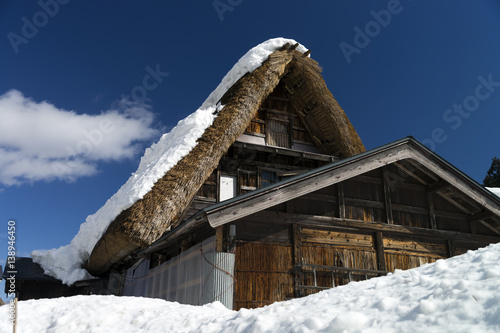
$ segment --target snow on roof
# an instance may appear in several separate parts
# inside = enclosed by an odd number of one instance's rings
[[[500,276],[500,243],[432,264],[426,264],[418,268],[360,282],[354,282],[302,298],[280,302],[258,309],[233,311],[226,309],[220,302],[201,306],[182,305],[175,302],[137,297],[93,296],[79,296],[64,298],[23,301],[18,303],[19,314],[18,329],[24,332],[56,331],[61,332],[192,332],[347,332],[500,332],[500,289],[498,283]],[[9,320],[0,320],[0,332],[10,332],[12,328]],[[9,306],[2,306],[0,310],[0,318],[8,318]]]
[[[225,76],[217,88],[212,92],[199,109],[181,121],[168,133],[163,135],[159,141],[146,150],[137,170],[128,180],[95,214],[88,216],[85,222],[81,225],[78,233],[68,245],[49,250],[36,250],[31,253],[34,262],[40,264],[47,274],[56,278],[70,285],[76,281],[91,278],[90,274],[82,267],[90,255],[95,245],[112,221],[124,210],[128,208],[150,191],[156,181],[164,175],[196,145],[196,141],[213,122],[218,102],[231,86],[245,74],[258,68],[271,53],[288,43],[292,45],[297,44],[294,40],[282,38],[275,38],[267,41],[249,50],[233,67]],[[300,44],[296,50],[306,53],[307,49]]]
[[[500,187],[486,187],[486,189],[487,189],[496,195],[500,197]]]

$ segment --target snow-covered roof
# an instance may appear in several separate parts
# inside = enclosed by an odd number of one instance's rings
[[[283,38],[275,38],[267,41],[249,50],[233,67],[224,77],[218,87],[212,92],[199,109],[186,118],[182,120],[168,133],[163,135],[159,141],[146,150],[138,168],[127,181],[95,214],[88,216],[85,222],[81,225],[78,233],[69,244],[55,249],[33,251],[31,255],[34,261],[42,266],[46,274],[57,278],[67,284],[71,284],[79,280],[90,278],[90,274],[82,267],[89,258],[94,247],[113,220],[122,212],[144,197],[152,188],[154,184],[195,147],[197,141],[208,127],[212,124],[221,106],[217,104],[230,87],[244,75],[257,69],[269,55],[286,44],[295,45],[296,41]],[[296,49],[306,53],[307,49],[299,44]]]

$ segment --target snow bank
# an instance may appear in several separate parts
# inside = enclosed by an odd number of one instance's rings
[[[287,43],[295,44],[295,40],[280,38],[275,38],[267,41],[249,50],[233,67],[226,75],[215,91],[213,91],[199,109],[185,119],[180,121],[171,132],[163,135],[159,141],[146,150],[137,170],[119,190],[94,214],[87,217],[86,221],[82,224],[78,233],[73,239],[70,244],[56,249],[46,250],[38,250],[31,253],[33,260],[41,265],[47,274],[61,280],[68,285],[80,280],[90,278],[89,273],[81,267],[88,258],[94,246],[111,222],[118,216],[120,212],[128,208],[150,191],[154,184],[158,180],[192,149],[196,145],[196,141],[213,122],[217,103],[229,88],[240,78],[245,74],[254,70],[274,51]],[[297,49],[303,53],[308,50],[301,45]]]
[[[491,187],[486,187],[486,189],[487,189],[496,195],[500,197],[500,188],[498,187],[493,188]]]
[[[467,252],[463,255],[425,265],[413,270],[402,271],[386,276],[335,288],[306,297],[285,302],[278,302],[266,307],[252,310],[243,309],[237,312],[228,310],[219,303],[197,306],[182,305],[157,299],[105,296],[80,296],[65,298],[19,302],[18,332],[158,332],[202,332],[206,333],[225,332],[366,332],[455,332],[500,332],[500,290],[498,283],[500,276],[500,243],[482,249]],[[11,332],[12,328],[8,320],[8,306],[0,307],[0,332]]]

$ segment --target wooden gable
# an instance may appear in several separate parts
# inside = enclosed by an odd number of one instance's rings
[[[244,134],[254,136],[261,139],[261,144],[285,148],[315,152],[320,153],[325,153],[319,146],[319,141],[310,130],[300,114],[299,114],[287,93],[285,91],[281,82],[268,97],[263,102],[259,108],[255,116],[251,121]],[[312,138],[316,138],[316,145]]]

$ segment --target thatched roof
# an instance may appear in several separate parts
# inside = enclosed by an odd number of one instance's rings
[[[315,142],[326,153],[342,157],[353,156],[366,150],[344,112],[326,86],[317,62],[286,44],[283,48],[272,53],[264,63],[252,72],[245,75],[234,84],[221,99],[222,108],[212,124],[199,139],[195,147],[160,179],[156,182],[151,191],[129,208],[123,211],[109,226],[94,248],[86,267],[91,274],[100,275],[132,252],[149,245],[158,239],[168,228],[177,224],[183,212],[189,205],[199,188],[216,167],[222,157],[236,140],[245,130],[262,103],[280,82],[289,95],[291,100],[310,132]]]

